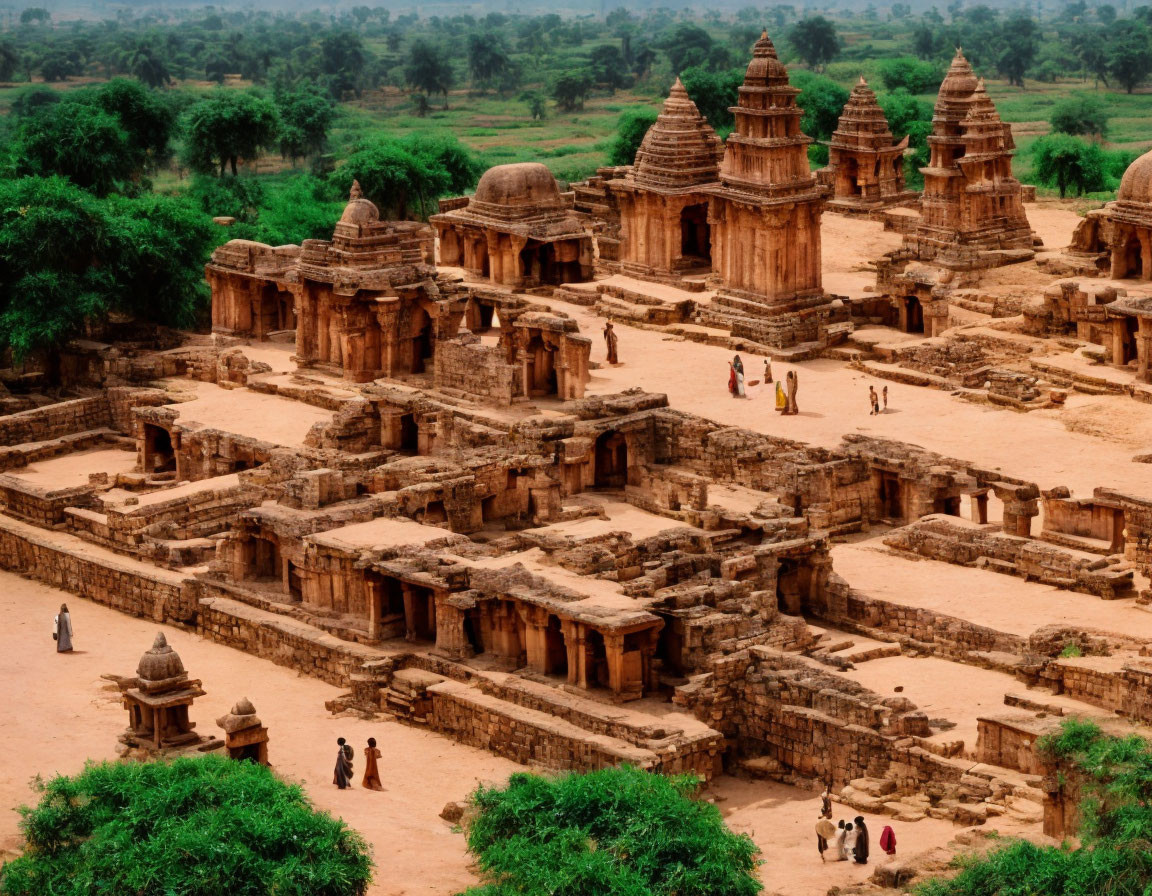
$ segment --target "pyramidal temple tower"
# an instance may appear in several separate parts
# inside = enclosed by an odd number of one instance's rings
[[[722,284],[708,315],[715,323],[730,326],[734,336],[742,336],[766,346],[785,347],[823,341],[831,303],[822,290],[820,224],[826,193],[810,170],[807,149],[812,140],[800,131],[801,111],[795,102],[800,90],[790,85],[787,72],[766,32],[755,45],[734,112],[736,128],[728,138],[718,186],[714,189],[710,210],[713,267]]]
[[[981,81],[959,49],[942,83],[934,109],[932,134],[927,139],[930,151],[929,165],[921,169],[924,179],[920,218],[914,230],[906,235],[903,246],[877,263],[877,295],[886,297],[891,309],[890,321],[904,331],[936,336],[948,328],[950,320],[950,296],[953,290],[978,286],[982,270],[1033,259],[1039,241],[1031,230],[1024,208],[1022,184],[1012,175],[1011,162],[1015,147],[1010,125],[1002,121]]]
[[[907,136],[897,144],[874,92],[861,76],[852,91],[829,143],[829,165],[818,173],[819,181],[833,191],[828,209],[850,214],[866,214],[876,209],[912,203],[916,198],[917,192],[905,189],[904,168],[904,154],[908,146]]]
[[[626,176],[609,181],[608,186],[616,195],[620,212],[620,260],[622,270],[629,274],[655,280],[675,280],[688,271],[709,271],[711,263],[711,243],[708,219],[709,188],[717,184],[723,145],[677,78],[655,123],[648,130],[637,152],[631,171]]]

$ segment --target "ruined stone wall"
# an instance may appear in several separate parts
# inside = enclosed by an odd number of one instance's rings
[[[1044,768],[1034,747],[1039,736],[1034,718],[1029,717],[1025,722],[1016,722],[1010,719],[990,718],[979,718],[976,751],[976,758],[979,762],[1016,770],[1031,775],[1044,775]]]
[[[434,359],[436,388],[456,390],[501,407],[506,407],[512,404],[516,368],[507,363],[504,352],[500,347],[475,344],[466,344],[450,341],[441,341],[437,346]]]
[[[56,533],[44,533],[19,522],[0,518],[0,567],[13,572],[29,575],[46,584],[131,615],[180,626],[194,626],[197,614],[196,594],[194,584],[183,576],[131,561],[95,555],[92,546],[73,537]]]
[[[55,490],[37,488],[16,477],[0,475],[0,512],[45,528],[52,528],[65,520],[65,507],[90,507],[94,502],[92,490],[88,485]]]
[[[0,446],[11,446],[23,443],[54,439],[67,435],[111,426],[108,398],[102,395],[66,401],[33,410],[24,411],[0,418]]]
[[[173,394],[163,389],[123,387],[111,387],[104,392],[109,406],[110,426],[121,434],[134,436],[136,432],[136,417],[132,409],[140,407],[156,407],[173,403]]]

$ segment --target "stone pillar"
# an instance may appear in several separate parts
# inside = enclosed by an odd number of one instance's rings
[[[624,673],[624,647],[625,635],[617,633],[605,633],[604,640],[606,651],[610,690],[618,697],[622,695],[625,686]]]
[[[415,616],[417,596],[413,592],[412,586],[405,582],[401,582],[401,586],[404,609],[405,639],[411,642],[416,640],[416,634],[413,622]]]
[[[561,624],[568,658],[568,683],[586,689],[588,688],[588,670],[585,627],[577,622],[563,619]]]
[[[1111,360],[1114,365],[1123,365],[1124,361],[1124,344],[1127,326],[1125,317],[1119,317],[1112,320],[1112,353]]]
[[[524,638],[524,645],[527,667],[530,671],[543,674],[547,674],[547,612],[537,607],[520,604],[516,607],[525,625]]]
[[[1137,337],[1137,356],[1138,362],[1137,381],[1145,383],[1152,383],[1152,343],[1152,318],[1142,317],[1139,321],[1139,327]]]
[[[973,522],[980,524],[987,524],[988,495],[986,491],[971,494],[971,518]]]
[[[384,586],[381,582],[370,579],[366,579],[364,584],[368,619],[368,637],[373,640],[379,640],[381,635],[381,610],[383,599],[382,591]]]

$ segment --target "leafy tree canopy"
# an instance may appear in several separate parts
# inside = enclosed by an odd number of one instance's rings
[[[335,105],[329,95],[315,85],[307,84],[291,90],[278,91],[274,97],[280,120],[279,143],[281,155],[294,160],[298,158],[317,155],[325,150],[329,131],[336,113]]]
[[[116,195],[101,199],[60,177],[0,180],[0,343],[22,357],[37,349],[56,347],[61,340],[79,333],[87,320],[115,311],[174,326],[191,326],[208,295],[200,273],[216,235],[207,219],[180,200],[156,196],[133,199]],[[15,892],[55,892],[50,888]]]
[[[729,109],[738,104],[738,88],[742,85],[745,73],[743,69],[734,69],[718,72],[712,72],[700,67],[692,67],[684,71],[681,75],[682,84],[700,112],[717,131],[728,131],[733,127],[734,118]]]
[[[229,165],[234,176],[238,170],[238,159],[254,159],[262,148],[270,148],[275,144],[278,132],[278,117],[275,106],[266,98],[258,93],[229,90],[219,90],[189,108],[184,121],[185,138],[184,159],[193,171],[208,173],[218,170],[222,177]]]
[[[1081,93],[1059,102],[1054,106],[1049,119],[1054,131],[1075,136],[1079,135],[1105,137],[1107,133],[1108,117],[1100,103],[1093,98]]]
[[[922,94],[937,91],[942,80],[942,74],[937,64],[920,60],[913,57],[898,57],[879,61],[878,66],[884,87],[888,90],[904,89],[912,94]]]
[[[819,70],[838,55],[842,45],[834,24],[823,16],[817,15],[803,19],[794,26],[789,33],[789,41],[803,60],[814,69]]]
[[[649,128],[655,123],[658,113],[653,109],[643,107],[622,112],[617,125],[617,134],[614,140],[610,154],[610,162],[614,165],[631,165],[634,161],[636,152]]]
[[[365,195],[377,205],[383,217],[404,219],[412,215],[424,218],[433,211],[436,199],[446,195],[462,193],[474,185],[481,172],[481,164],[454,138],[415,134],[402,139],[384,138],[361,146],[329,178],[330,185],[346,197],[353,181],[358,180]]]
[[[50,112],[25,119],[17,132],[15,156],[18,174],[43,176],[62,175],[79,186],[103,195],[123,187],[137,169],[138,154],[128,134],[112,114],[80,102],[62,102],[52,107]]]
[[[797,103],[803,112],[801,127],[803,133],[817,140],[828,140],[834,131],[843,109],[849,98],[849,91],[845,88],[829,78],[803,71],[796,71],[791,79],[793,86],[800,88],[801,92],[797,97]]]
[[[25,854],[4,867],[0,890],[6,896],[87,896],[92,893],[174,894],[225,893],[236,896],[361,896],[372,874],[366,843],[342,822],[313,809],[298,786],[284,783],[263,766],[210,756],[161,762],[89,764],[78,777],[56,777],[47,784],[38,807],[24,810],[22,828],[28,842]]]
[[[1070,188],[1078,195],[1108,189],[1107,162],[1104,152],[1100,146],[1066,134],[1054,134],[1039,138],[1033,146],[1034,177],[1042,183],[1058,188],[1062,199]]]
[[[552,82],[551,94],[559,110],[565,112],[581,110],[594,82],[592,73],[583,69],[562,74]]]
[[[527,773],[513,774],[505,788],[480,788],[471,798],[480,812],[468,831],[469,850],[477,857],[485,883],[466,892],[465,896],[676,896],[755,896],[762,888],[755,874],[757,849],[748,835],[737,835],[728,830],[714,805],[691,798],[700,784],[691,776],[671,778],[626,766],[550,779]]]

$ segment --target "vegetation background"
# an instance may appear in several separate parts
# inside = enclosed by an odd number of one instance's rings
[[[909,136],[908,181],[919,185],[936,91],[956,48],[962,46],[1017,137],[1016,175],[1045,194],[1110,199],[1128,162],[1152,145],[1147,81],[1152,74],[1152,7],[1071,2],[1003,7],[953,0],[946,7],[902,2],[691,8],[566,5],[566,12],[455,12],[452,5],[266,9],[154,5],[0,6],[0,260],[0,348],[23,355],[79,331],[94,314],[124,312],[182,325],[202,316],[206,295],[194,269],[215,245],[237,236],[278,244],[328,237],[354,177],[387,216],[425,218],[440,196],[466,192],[491,164],[543,161],[563,183],[583,179],[605,164],[627,164],[677,75],[720,134],[726,134],[752,44],[766,28],[801,92],[805,131],[827,142],[851,87],[863,75],[877,91],[896,138]],[[90,270],[80,270],[74,253],[30,251],[75,228],[59,216],[28,213],[63,197],[96,220]],[[123,286],[104,272],[129,251],[123,235],[141,215],[171,222],[144,236],[149,275]],[[818,141],[810,151],[814,168],[826,161],[827,148]],[[235,219],[231,228],[207,224],[211,216]],[[176,284],[156,303],[152,295],[161,283]]]

